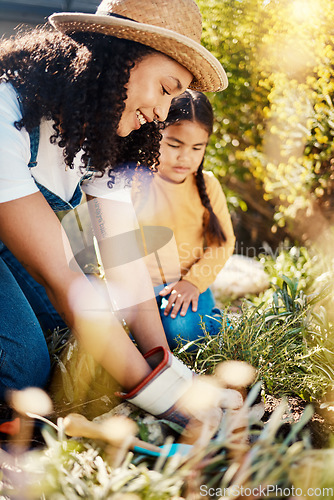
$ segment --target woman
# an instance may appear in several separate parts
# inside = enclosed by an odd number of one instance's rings
[[[149,166],[153,165],[158,157],[158,133],[155,122],[166,118],[171,100],[191,85],[207,90],[220,90],[227,85],[226,75],[217,60],[199,44],[201,32],[200,14],[193,0],[146,1],[124,0],[113,2],[103,0],[95,15],[75,13],[55,14],[49,19],[55,30],[37,30],[12,40],[3,41],[0,46],[0,72],[3,76],[0,86],[0,239],[3,245],[0,261],[1,290],[0,294],[1,398],[9,388],[19,389],[29,385],[44,386],[49,376],[49,357],[41,326],[15,275],[22,275],[25,282],[24,269],[46,291],[47,297],[64,322],[77,336],[83,344],[132,397],[141,389],[146,389],[161,371],[161,356],[170,358],[162,327],[148,290],[140,304],[131,304],[125,314],[140,350],[133,345],[112,313],[108,301],[94,289],[75,264],[70,246],[54,211],[73,208],[80,201],[80,186],[85,178],[85,190],[91,201],[93,224],[100,228],[104,240],[113,235],[114,224],[120,217],[117,204],[107,205],[111,219],[106,217],[104,202],[94,198],[94,183],[87,180],[87,175],[100,176],[124,159],[124,155]],[[175,395],[162,405],[152,410],[159,414],[169,410],[175,401]],[[147,352],[159,347],[159,359],[154,360]],[[145,268],[139,265],[138,278],[145,280]],[[131,228],[131,214],[125,210],[124,217]],[[22,264],[12,264],[11,253]],[[135,403],[145,408],[146,402],[136,399]],[[185,368],[185,379],[192,378]]]

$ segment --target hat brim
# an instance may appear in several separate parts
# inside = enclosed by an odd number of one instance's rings
[[[194,78],[189,87],[195,90],[217,92],[225,89],[228,85],[228,80],[225,72],[219,61],[206,49],[199,43],[176,32],[160,27],[116,17],[104,15],[76,13],[57,13],[49,16],[49,21],[53,27],[62,32],[69,35],[76,32],[95,32],[135,41],[151,47],[174,59],[186,68],[193,74]]]

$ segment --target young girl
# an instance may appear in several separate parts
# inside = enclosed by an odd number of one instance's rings
[[[162,126],[162,136],[158,169],[145,193],[145,203],[140,195],[136,199],[137,213],[140,223],[145,226],[162,226],[172,229],[177,245],[180,270],[180,279],[178,279],[178,267],[174,265],[174,281],[173,270],[169,269],[169,285],[157,287],[157,300],[164,329],[170,347],[175,348],[180,339],[184,343],[203,337],[203,330],[200,325],[202,319],[208,331],[215,335],[219,329],[221,316],[218,309],[214,309],[214,299],[209,287],[233,252],[235,240],[231,220],[221,186],[212,173],[203,171],[204,154],[213,126],[213,110],[205,94],[190,90],[173,99],[167,119]],[[153,282],[155,286],[162,279],[157,268],[153,273]]]
[[[111,241],[118,225],[130,231],[135,221],[130,205],[119,205],[116,199],[97,199],[93,178],[101,178],[110,192],[118,179],[112,168],[126,157],[150,166],[157,161],[159,133],[156,122],[165,120],[172,99],[191,85],[211,91],[223,89],[227,84],[226,76],[219,62],[199,43],[201,35],[201,16],[193,0],[160,2],[156,0],[103,0],[95,14],[68,13],[52,15],[50,21],[55,29],[36,30],[17,38],[1,41],[0,50],[0,252],[0,398],[4,397],[7,389],[20,389],[30,385],[44,386],[49,378],[50,362],[41,324],[44,308],[55,311],[49,329],[58,326],[60,319],[74,332],[82,343],[127,392],[125,396],[138,405],[156,414],[167,414],[175,402],[180,379],[169,378],[169,394],[156,404],[148,404],[147,393],[162,394],[161,370],[166,368],[166,358],[173,364],[154,299],[147,284],[140,301],[130,301],[124,313],[136,339],[139,350],[134,346],[111,311],[110,300],[98,292],[84,276],[76,264],[68,240],[54,211],[74,208],[80,201],[82,187],[89,197],[90,213],[103,253],[103,243]],[[137,278],[143,285],[147,280],[144,265],[129,262],[131,272],[123,273],[128,291]],[[118,270],[109,265],[107,276],[111,283],[119,278]],[[192,373],[183,366],[184,380],[191,381]]]

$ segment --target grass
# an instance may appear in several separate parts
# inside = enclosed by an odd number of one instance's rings
[[[248,301],[243,302],[239,314],[229,314],[229,310],[225,310],[222,316],[219,335],[211,337],[203,323],[204,338],[199,342],[190,343],[176,351],[178,356],[187,364],[199,373],[212,373],[218,363],[229,360],[246,361],[258,370],[258,379],[263,380],[263,392],[278,397],[291,395],[300,397],[307,401],[319,400],[328,392],[334,388],[334,343],[331,334],[332,328],[328,321],[324,307],[317,314],[313,309],[322,296],[314,296],[310,301],[303,290],[299,290],[297,281],[282,275],[282,288],[277,285],[271,295],[271,301],[262,302],[256,306]],[[196,344],[197,350],[187,350],[192,344]]]

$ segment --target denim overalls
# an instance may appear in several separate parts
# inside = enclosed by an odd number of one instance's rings
[[[56,212],[73,209],[79,205],[82,197],[82,192],[80,186],[83,181],[87,178],[91,176],[91,172],[87,172],[81,178],[70,201],[68,203],[37,182],[35,181],[37,186],[46,199],[53,211]],[[32,170],[37,164],[37,155],[40,135],[39,130],[39,126],[30,133],[30,143],[31,157],[28,166]]]
[[[21,389],[28,386],[44,387],[50,374],[50,360],[44,333],[51,331],[58,327],[62,329],[67,327],[64,322],[53,307],[43,287],[35,281],[0,240],[0,399],[3,399],[7,388]],[[80,180],[70,201],[66,202],[40,184],[35,182],[51,207],[55,212],[72,209],[79,205],[82,195],[80,187],[83,180],[93,174],[86,172]],[[35,128],[30,135],[31,153],[29,168],[35,168],[39,141],[39,128]]]

